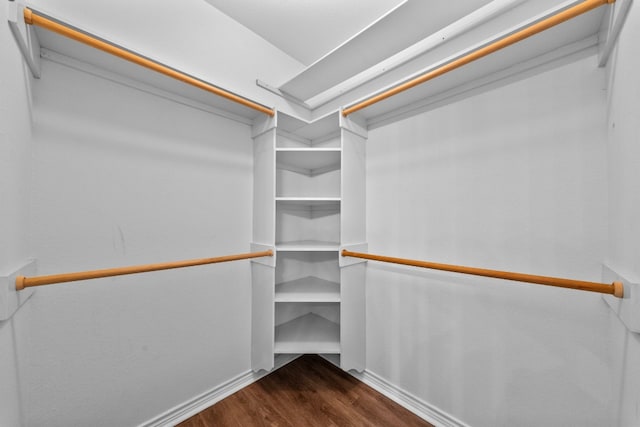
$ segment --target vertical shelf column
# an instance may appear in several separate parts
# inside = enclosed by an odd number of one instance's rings
[[[254,125],[254,199],[253,248],[258,249],[273,248],[276,256],[267,260],[260,259],[252,263],[252,366],[254,370],[272,370],[277,355],[311,353],[329,356],[345,370],[363,370],[365,366],[365,260],[344,259],[338,254],[341,246],[366,251],[365,208],[365,155],[366,129],[351,119],[344,118],[337,112],[310,123],[279,112],[274,119],[264,118]]]
[[[341,182],[342,203],[341,220],[341,248],[357,249],[366,251],[366,146],[367,132],[365,127],[352,119],[340,115],[343,172]],[[366,333],[366,314],[365,265],[364,260],[344,259],[340,255],[341,315],[341,369],[363,371],[365,367]]]
[[[274,350],[276,354],[295,354],[308,353],[340,355],[340,301],[338,255],[340,236],[340,195],[341,155],[338,115],[334,114],[311,123],[279,112],[276,141],[276,250],[279,256],[276,268],[275,317],[275,341]]]

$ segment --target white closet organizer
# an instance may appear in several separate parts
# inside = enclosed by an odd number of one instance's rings
[[[254,370],[274,368],[274,358],[283,355],[310,353],[328,355],[344,369],[363,370],[364,364],[364,264],[358,261],[343,265],[338,252],[345,246],[362,248],[365,240],[364,171],[366,132],[363,127],[345,119],[337,112],[310,123],[280,112],[274,118],[265,118],[254,126],[254,248],[272,248],[277,255],[271,259],[261,259],[252,264],[252,364]]]
[[[278,112],[271,118],[272,109],[252,102],[258,109],[217,96],[164,74],[150,73],[148,68],[120,59],[47,30],[26,25],[19,2],[9,2],[9,23],[34,76],[40,76],[40,58],[63,64],[253,126],[254,146],[254,181],[253,252],[272,248],[276,256],[257,259],[251,263],[252,283],[252,364],[254,370],[274,368],[274,357],[280,354],[315,353],[330,355],[344,370],[364,368],[365,332],[364,260],[339,255],[341,248],[366,253],[365,214],[365,152],[366,130],[485,88],[556,60],[600,46],[600,65],[606,63],[631,1],[619,0],[620,11],[598,8],[497,52],[445,75],[344,117],[341,111],[331,113],[311,122]],[[411,60],[411,69],[400,67],[393,72],[402,73],[401,79],[394,83],[389,75],[384,87],[396,88],[409,78],[426,74],[439,67],[498,41],[581,2],[569,0],[561,5],[491,38],[458,50],[451,45],[436,58],[428,52]],[[368,83],[356,88],[343,99],[349,107],[359,95],[368,100],[382,88],[380,79],[372,88]],[[316,116],[342,102],[338,99],[307,113]],[[295,86],[309,88],[306,83],[313,73],[304,72]]]

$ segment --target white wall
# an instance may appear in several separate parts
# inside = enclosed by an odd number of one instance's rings
[[[19,378],[17,370],[17,363],[15,351],[15,337],[12,320],[0,321],[0,425],[10,427],[16,427],[21,425],[20,401],[19,388]]]
[[[252,172],[252,144],[249,127],[47,61],[43,62],[43,78],[34,84],[34,121],[33,174],[29,191],[31,231],[29,241],[32,255],[37,258],[41,274],[217,256],[248,251],[251,234]],[[250,271],[248,261],[42,287],[16,316],[31,332],[18,340],[18,351],[25,356],[22,363],[26,426],[131,426],[140,424],[250,369]]]
[[[89,8],[85,0],[29,0],[29,6],[163,63],[270,106],[287,109],[289,104],[276,95],[257,86],[256,78],[276,86],[305,67],[300,63],[251,31],[230,18],[203,0],[158,1],[152,0],[92,0]]]
[[[640,230],[638,218],[640,218],[640,122],[637,115],[640,110],[640,84],[637,77],[640,66],[637,49],[637,41],[640,36],[640,9],[636,1],[631,9],[618,43],[617,51],[609,64],[610,77],[609,84],[608,146],[609,220],[609,240],[607,258],[608,263],[628,279],[640,284]],[[640,425],[640,344],[640,334],[629,332],[616,320],[615,364],[621,382],[618,390],[620,401],[620,427],[631,427]]]
[[[28,217],[28,201],[25,195],[27,188],[30,169],[29,154],[31,137],[29,89],[30,79],[16,44],[7,24],[6,4],[0,4],[0,57],[2,61],[0,68],[0,275],[8,275],[24,263],[29,255],[27,247]],[[20,405],[15,331],[17,327],[15,318],[0,322],[0,425],[9,427],[20,426]]]
[[[440,262],[579,279],[599,281],[606,250],[607,228],[606,116],[605,75],[593,56],[370,132],[367,151],[367,223],[369,252]],[[598,294],[369,263],[367,270],[367,369],[441,410],[474,427],[513,426],[612,426],[616,409],[613,399],[618,384],[612,377],[611,314]]]

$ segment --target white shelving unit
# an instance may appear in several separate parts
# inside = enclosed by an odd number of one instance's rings
[[[334,144],[338,129],[338,120],[335,114],[326,124],[326,128],[318,128],[319,135],[305,134],[308,124],[300,121],[285,119],[280,133],[276,135],[275,157],[276,161],[276,249],[279,254],[290,253],[294,256],[282,259],[281,265],[276,266],[278,280],[294,276],[294,280],[276,281],[275,306],[275,354],[325,353],[340,354],[340,304],[337,254],[340,246],[341,170],[341,147]],[[312,274],[321,275],[335,280],[317,277]],[[293,148],[292,140],[298,143]]]
[[[355,263],[341,267],[340,250],[345,243],[362,243],[364,239],[364,146],[365,136],[353,134],[358,125],[348,124],[335,113],[310,123],[279,112],[275,118],[254,124],[254,245],[274,248],[276,256],[271,265],[260,261],[252,262],[253,302],[253,343],[252,362],[254,370],[271,370],[276,355],[311,353],[332,355],[344,369],[364,369],[364,263]],[[355,231],[344,229],[356,226]]]

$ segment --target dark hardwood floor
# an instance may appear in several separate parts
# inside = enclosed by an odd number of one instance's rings
[[[242,427],[265,426],[392,426],[410,426],[433,427],[433,426],[333,365],[317,355],[305,355],[221,401],[204,411],[179,424],[179,427],[216,427],[237,426]]]

